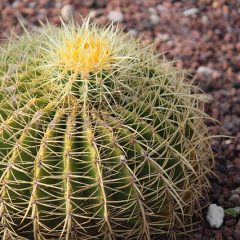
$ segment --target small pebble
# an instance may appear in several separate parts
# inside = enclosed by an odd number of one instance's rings
[[[207,213],[206,218],[209,224],[212,228],[220,228],[223,222],[224,215],[224,211],[222,207],[220,206],[215,205],[217,204],[211,204],[208,208],[208,209]]]
[[[94,3],[96,1],[92,0],[86,0],[88,1],[84,0],[86,1],[82,1],[82,5],[87,7],[91,7]]]
[[[65,4],[61,10],[61,14],[60,12],[62,18],[64,19],[62,20],[69,21],[73,18],[74,13],[74,9],[73,5],[67,4],[66,6]]]
[[[109,21],[118,22],[122,22],[124,18],[122,12],[118,11],[110,11],[107,16],[107,17]]]
[[[206,25],[209,21],[208,17],[205,15],[203,15],[201,19],[201,22]]]
[[[183,12],[183,15],[186,16],[190,16],[199,12],[199,9],[197,8],[190,8],[192,9],[188,9]]]
[[[168,9],[164,6],[160,4],[156,6],[158,7],[157,8],[159,12],[164,13],[168,12]]]
[[[234,192],[237,194],[240,194],[240,187],[237,187]]]
[[[154,25],[158,24],[160,21],[160,17],[159,16],[155,14],[151,14],[149,18],[150,18],[151,23]]]
[[[156,14],[156,8],[151,7],[147,10],[152,14]]]
[[[129,34],[135,37],[136,35],[137,37],[138,31],[135,29],[129,29],[128,32]]]
[[[215,72],[217,71],[213,69],[208,67],[203,66],[199,66],[201,67],[198,67],[197,72],[199,74],[204,74],[209,75],[214,73]]]
[[[239,195],[235,193],[234,195],[233,193],[229,199],[229,201],[230,201],[236,205],[234,206],[240,206],[240,196]]]
[[[35,8],[37,4],[36,2],[31,2],[27,5],[31,8]]]
[[[229,139],[225,141],[225,144],[228,145],[232,143],[232,140]]]
[[[163,34],[159,33],[156,38],[156,41],[163,42],[168,42],[166,41],[170,40],[170,38],[169,34],[165,34],[161,33]]]
[[[18,8],[20,4],[20,2],[21,1],[17,0],[13,2],[12,5],[13,8]]]
[[[240,151],[240,144],[237,144],[236,146],[236,150],[239,151]]]

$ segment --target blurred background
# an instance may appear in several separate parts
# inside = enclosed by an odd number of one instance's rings
[[[203,201],[203,205],[215,203],[225,209],[232,208],[240,209],[240,53],[240,0],[234,0],[117,0],[28,0],[0,0],[0,43],[4,42],[13,29],[18,35],[23,31],[19,19],[30,31],[41,31],[39,21],[46,22],[46,17],[51,24],[60,25],[59,15],[67,22],[73,17],[76,22],[81,22],[81,18],[91,14],[93,22],[102,25],[108,24],[114,20],[120,28],[147,43],[156,43],[159,52],[164,52],[169,60],[174,60],[177,67],[183,67],[189,70],[195,78],[195,82],[207,93],[213,98],[206,108],[206,112],[211,116],[222,123],[214,126],[211,122],[207,123],[212,132],[217,135],[227,135],[235,138],[216,138],[213,142],[212,147],[216,156],[216,177],[211,177],[212,188],[209,198]],[[205,240],[215,239],[219,240],[224,239],[229,240],[240,239],[240,221],[239,216],[226,215],[223,224],[220,229],[212,229],[205,220],[206,210],[205,208],[202,222],[199,223],[199,230],[188,239],[201,239]]]

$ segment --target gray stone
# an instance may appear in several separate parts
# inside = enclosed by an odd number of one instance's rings
[[[135,29],[129,29],[128,32],[129,34],[135,37],[136,35],[137,37],[138,31]]]
[[[148,11],[152,14],[156,14],[156,8],[151,7],[147,9],[149,10]]]
[[[190,8],[192,9],[188,9],[183,12],[183,15],[186,16],[190,16],[199,12],[199,9],[197,8]]]
[[[225,144],[228,145],[232,143],[232,140],[230,139],[226,140],[225,139]]]
[[[107,16],[108,20],[115,22],[122,22],[124,18],[124,17],[121,11],[110,11]]]
[[[240,151],[240,144],[237,144],[236,146],[236,150],[239,151]]]
[[[234,195],[233,193],[229,199],[229,201],[230,201],[236,205],[234,206],[240,206],[240,196],[236,193],[234,193]]]
[[[224,216],[224,209],[220,206],[215,205],[217,204],[212,204],[208,207],[207,216],[206,214],[206,219],[211,227],[214,228],[220,228],[223,222]]]
[[[162,33],[163,34],[159,33],[156,38],[156,40],[162,42],[166,42],[170,40],[170,35],[165,33],[166,34]]]
[[[158,5],[157,6],[158,11],[163,13],[168,12],[168,9],[164,6],[160,4]]]
[[[196,72],[199,74],[211,75],[212,74],[216,72],[217,72],[217,71],[209,67],[204,66],[200,66],[200,68],[199,66]]]
[[[234,192],[237,194],[240,194],[240,187],[237,187]]]
[[[91,7],[94,3],[96,1],[92,0],[88,0],[86,1],[82,1],[82,5],[87,7]]]
[[[65,4],[61,10],[60,14],[63,20],[68,21],[70,21],[73,17],[74,13],[74,9],[73,5],[67,4],[66,6]]]
[[[208,17],[205,15],[204,14],[201,18],[201,22],[206,25],[209,21]]]
[[[149,18],[150,18],[151,23],[154,25],[158,24],[160,21],[160,17],[159,16],[155,14],[151,14]]]

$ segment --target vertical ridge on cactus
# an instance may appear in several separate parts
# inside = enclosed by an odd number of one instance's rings
[[[203,120],[208,117],[204,112],[205,95],[189,81],[186,72],[176,68],[161,55],[156,54],[153,46],[147,46],[116,29],[112,25],[104,29],[91,24],[88,19],[80,27],[72,24],[57,28],[46,26],[41,34],[28,33],[11,40],[0,48],[0,235],[1,239],[32,239],[36,240],[49,239],[162,239],[176,239],[180,236],[190,233],[194,228],[194,216],[200,212],[199,200],[204,196],[209,187],[208,177],[211,172],[212,163],[211,138]]]

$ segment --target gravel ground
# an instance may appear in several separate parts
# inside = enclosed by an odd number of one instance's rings
[[[213,142],[212,148],[216,154],[216,173],[218,177],[211,177],[212,188],[209,198],[202,204],[215,203],[225,208],[240,207],[240,53],[240,0],[184,0],[180,1],[172,0],[110,0],[87,0],[83,1],[73,0],[38,0],[34,1],[28,0],[0,0],[0,40],[4,41],[5,33],[9,34],[14,25],[16,32],[21,33],[21,27],[17,20],[19,19],[29,28],[35,31],[41,30],[38,23],[39,19],[44,22],[47,17],[51,23],[58,25],[60,21],[58,16],[62,11],[62,17],[66,19],[72,14],[77,21],[81,21],[80,13],[83,17],[91,12],[94,22],[101,24],[105,24],[115,19],[123,29],[137,37],[141,35],[142,41],[151,42],[156,42],[160,51],[165,52],[168,58],[175,59],[177,65],[191,70],[197,82],[204,91],[211,95],[213,100],[206,107],[207,112],[222,123],[218,125],[208,124],[214,134],[219,135],[228,135],[235,138],[216,138]],[[215,239],[219,240],[224,239],[229,240],[240,239],[240,217],[225,216],[224,223],[221,228],[217,230],[211,229],[204,219],[199,225],[199,231],[186,239],[201,239],[206,240]]]

